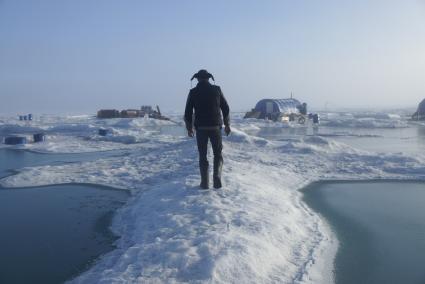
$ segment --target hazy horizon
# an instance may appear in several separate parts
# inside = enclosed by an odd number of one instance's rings
[[[249,110],[262,98],[287,98],[290,94],[316,109],[361,108],[414,108],[425,96],[425,0],[395,1],[319,1],[217,1],[213,3],[201,3],[193,1],[58,1],[48,0],[35,2],[0,0],[0,114],[33,113],[92,113],[101,108],[137,108],[141,105],[158,105],[165,110],[182,110],[190,87],[190,77],[199,69],[206,68],[213,74],[228,100],[232,110]]]

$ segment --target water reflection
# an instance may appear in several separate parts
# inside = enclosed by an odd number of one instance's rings
[[[1,226],[0,243],[0,283],[61,283],[87,269],[93,260],[102,254],[114,249],[113,243],[117,238],[108,229],[110,225],[113,212],[118,208],[123,205],[128,196],[127,192],[85,185],[69,184],[33,188],[11,189],[0,189],[0,222]]]
[[[420,182],[336,182],[332,183],[321,183],[310,186],[305,192],[305,200],[309,206],[327,218],[337,235],[340,242],[340,246],[335,261],[336,283],[348,284],[353,283],[425,283],[425,274],[423,268],[425,261],[425,219],[425,207],[422,202],[425,198],[425,184]]]

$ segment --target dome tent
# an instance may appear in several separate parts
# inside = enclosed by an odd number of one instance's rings
[[[296,113],[294,114],[300,113],[300,108],[302,105],[298,100],[291,98],[286,99],[263,99],[258,102],[253,110],[245,115],[246,118],[273,119],[282,114],[288,114]]]
[[[419,103],[417,111],[412,115],[412,119],[417,120],[425,120],[425,99],[420,103]]]

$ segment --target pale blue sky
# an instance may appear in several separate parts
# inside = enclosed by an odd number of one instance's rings
[[[190,87],[190,78],[199,68],[205,68],[214,74],[233,110],[248,110],[261,98],[286,98],[293,92],[295,96],[316,108],[323,109],[326,103],[329,107],[403,107],[414,106],[425,97],[425,0],[361,0],[343,1],[339,0],[245,1],[195,1],[185,0],[173,1],[39,0],[0,0],[0,114],[12,114],[24,112],[43,113],[93,113],[100,108],[123,108],[138,107],[143,104],[158,104],[165,110],[182,110]]]

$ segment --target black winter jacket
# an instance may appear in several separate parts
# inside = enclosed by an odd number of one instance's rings
[[[229,125],[229,107],[225,98],[219,86],[213,85],[208,82],[199,82],[196,87],[190,90],[186,104],[184,119],[188,130],[192,129],[193,119],[193,109],[195,112],[195,119],[194,124],[195,128],[202,127],[213,127],[217,126],[221,128],[223,124]],[[223,116],[222,118],[221,112]]]

